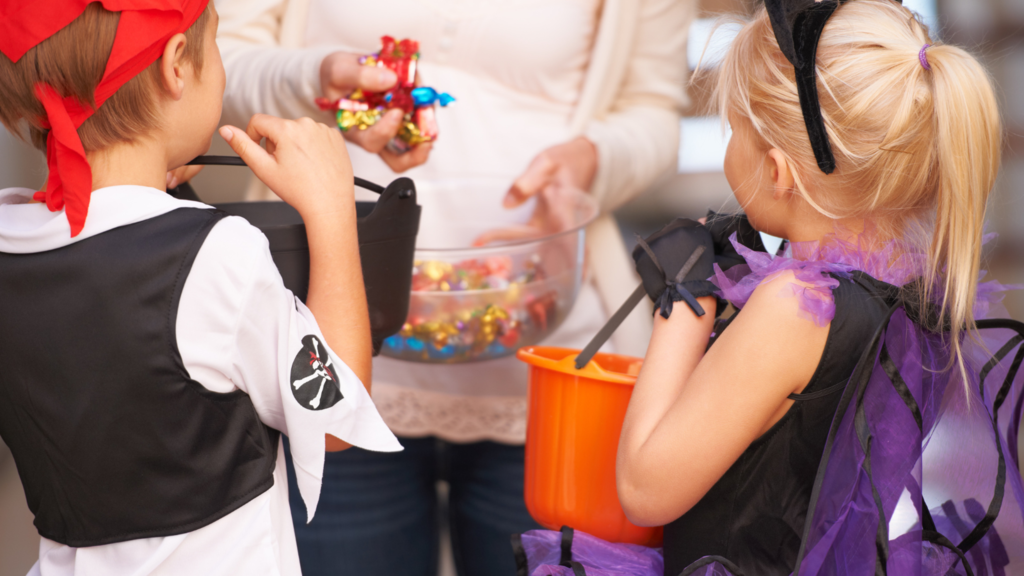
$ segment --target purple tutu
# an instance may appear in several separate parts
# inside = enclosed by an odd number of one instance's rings
[[[517,576],[663,576],[664,566],[661,549],[629,544],[610,543],[583,532],[565,526],[560,532],[537,530],[513,536],[512,543],[517,562]],[[684,574],[702,576],[741,576],[740,572],[727,559],[708,556],[692,564]]]
[[[518,576],[576,576],[583,573],[588,576],[661,575],[664,570],[661,550],[632,544],[617,544],[607,542],[584,532],[563,528],[561,532],[536,530],[513,536],[513,547],[517,558]]]

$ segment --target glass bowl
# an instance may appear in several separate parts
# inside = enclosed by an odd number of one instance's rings
[[[510,184],[508,180],[468,179],[442,182],[416,182],[423,213],[414,259],[412,287],[408,318],[399,333],[386,339],[380,353],[390,358],[423,363],[460,363],[487,360],[513,355],[519,347],[536,344],[552,333],[564,321],[577,297],[583,274],[585,227],[597,217],[597,206],[585,191],[561,189],[512,210],[502,209],[501,201]],[[542,210],[553,205],[560,206],[558,223],[547,222],[541,230],[530,225],[530,219],[540,202]],[[474,247],[472,243],[487,231],[515,229],[515,239]]]

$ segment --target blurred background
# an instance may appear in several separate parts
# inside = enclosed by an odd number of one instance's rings
[[[1024,283],[1024,242],[1024,117],[1024,21],[1024,0],[904,0],[932,29],[934,38],[964,46],[983,59],[994,77],[1000,96],[1006,130],[1002,175],[990,201],[990,229],[1000,234],[997,245],[989,247],[987,267],[993,277],[1004,283]],[[625,238],[631,245],[633,233],[648,234],[676,216],[700,217],[709,209],[736,207],[721,168],[728,136],[719,118],[705,116],[709,91],[708,74],[700,73],[694,76],[691,92],[693,103],[682,123],[682,138],[677,172],[667,175],[646,193],[621,209],[617,215]],[[13,461],[5,446],[0,443],[0,576],[24,576],[38,556],[38,540]],[[756,0],[702,0],[700,18],[692,25],[687,62],[680,56],[680,64],[696,69],[704,52],[703,70],[713,66],[717,56],[727,47],[736,27],[714,25],[718,15],[752,13]],[[0,128],[0,185],[41,188],[46,180],[44,157]],[[207,203],[241,200],[247,183],[249,173],[236,169],[212,167],[205,170],[193,182]],[[1007,297],[1006,303],[1013,317],[1024,320],[1024,291]],[[216,135],[213,153],[231,153]],[[442,559],[442,576],[452,573],[448,559]]]

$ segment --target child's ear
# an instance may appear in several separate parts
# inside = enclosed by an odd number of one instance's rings
[[[795,186],[795,180],[792,169],[789,162],[783,153],[776,148],[772,148],[768,153],[767,163],[773,185],[773,198],[776,200],[782,200],[787,195],[793,193]]]
[[[180,100],[184,94],[186,69],[189,65],[184,58],[186,39],[184,34],[179,33],[171,37],[167,42],[158,64],[159,70],[158,78],[161,88],[174,100]]]

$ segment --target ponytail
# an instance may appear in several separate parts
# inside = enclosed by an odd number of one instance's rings
[[[933,231],[922,297],[924,302],[941,303],[938,324],[950,326],[950,342],[961,373],[966,373],[961,348],[962,331],[975,328],[973,309],[977,292],[986,204],[999,169],[1002,134],[997,102],[988,73],[972,56],[955,46],[939,45],[927,49],[921,62],[929,64],[935,129],[936,166],[938,174]]]
[[[827,22],[816,51],[819,102],[837,164],[837,171],[825,177],[818,167],[806,132],[792,66],[779,49],[767,12],[761,8],[750,25],[741,30],[720,67],[716,86],[718,107],[723,116],[734,114],[748,119],[766,146],[782,150],[794,166],[797,190],[815,210],[832,219],[862,219],[871,221],[879,240],[899,239],[902,246],[922,259],[922,281],[914,283],[912,298],[936,312],[927,316],[950,328],[951,361],[965,373],[961,342],[965,335],[972,338],[985,209],[999,169],[1002,129],[992,82],[982,65],[965,51],[954,46],[932,45],[927,29],[908,9],[890,0],[859,0],[843,3]]]

